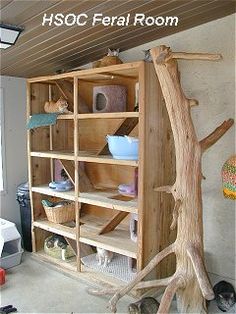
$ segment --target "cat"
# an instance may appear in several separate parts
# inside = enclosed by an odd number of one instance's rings
[[[113,50],[108,48],[108,51],[107,56],[117,56],[118,58],[120,50],[119,48],[117,49],[113,49]]]
[[[120,64],[124,63],[119,59],[119,49],[109,49],[108,47],[108,52],[106,56],[105,56],[101,59],[94,62],[93,63],[92,65],[94,69],[95,68],[102,67],[112,65]]]
[[[67,101],[62,97],[60,97],[57,102],[53,101],[49,101],[45,102],[44,108],[45,112],[50,113],[69,113],[68,108],[67,110],[68,105]]]
[[[159,303],[157,300],[151,297],[145,297],[140,300],[134,303],[129,304],[128,309],[128,313],[131,314],[156,314],[158,310],[160,304]]]
[[[45,244],[47,248],[61,247],[59,248],[63,249],[67,249],[66,248],[68,244],[63,236],[58,235],[54,235],[49,237],[45,240]]]
[[[97,253],[96,258],[98,261],[98,265],[103,265],[103,267],[107,267],[107,266],[111,261],[113,257],[113,252],[97,247]]]
[[[148,50],[143,50],[144,54],[144,59],[142,59],[146,62],[153,62],[152,59],[150,52],[150,49],[146,49]]]
[[[233,286],[229,283],[225,281],[219,281],[213,288],[213,290],[215,295],[215,299],[218,307],[221,311],[226,312],[235,304],[236,300],[236,294]]]

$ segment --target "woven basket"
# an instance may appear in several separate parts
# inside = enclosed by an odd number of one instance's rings
[[[50,221],[56,223],[63,223],[75,220],[75,210],[74,203],[69,203],[59,207],[51,207],[43,205],[48,221]]]

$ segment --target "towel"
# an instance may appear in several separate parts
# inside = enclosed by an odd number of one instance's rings
[[[29,120],[27,125],[27,129],[31,129],[39,127],[52,125],[56,124],[57,120],[58,113],[47,113],[45,114],[35,114],[31,116],[30,120]]]

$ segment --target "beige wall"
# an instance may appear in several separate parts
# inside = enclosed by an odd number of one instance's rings
[[[1,87],[3,91],[4,124],[5,156],[5,160],[3,160],[3,167],[6,174],[5,191],[1,195],[0,209],[2,218],[12,221],[20,228],[20,213],[19,206],[16,200],[16,189],[19,184],[27,180],[27,165],[26,142],[26,79],[5,76],[1,76]]]
[[[192,109],[192,114],[197,133],[200,139],[207,135],[226,119],[235,116],[235,35],[235,14],[227,17],[157,40],[121,53],[121,59],[126,62],[143,59],[143,55],[142,50],[151,48],[161,44],[169,46],[175,51],[204,52],[215,52],[223,54],[223,62],[179,61],[182,84],[186,95],[191,98],[195,98],[199,100],[199,106]],[[224,277],[235,278],[235,202],[224,198],[222,194],[221,175],[221,168],[225,160],[234,153],[235,133],[235,129],[233,127],[228,133],[206,152],[203,158],[203,172],[207,179],[202,183],[203,194],[204,216],[204,234],[207,265],[208,271]]]

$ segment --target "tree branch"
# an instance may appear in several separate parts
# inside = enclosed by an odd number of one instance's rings
[[[177,59],[192,60],[217,61],[222,59],[222,55],[220,54],[199,53],[194,53],[178,52],[172,52],[170,56],[166,61],[167,61],[172,58],[173,59]]]
[[[119,288],[109,288],[103,289],[99,288],[95,289],[97,288],[88,288],[87,291],[88,294],[97,296],[106,295],[111,295],[115,293],[121,289],[121,287],[117,287]]]
[[[198,100],[194,99],[188,99],[188,100],[190,107],[199,105],[199,104]]]
[[[153,280],[140,282],[136,285],[136,289],[142,289],[156,287],[162,287],[166,286],[170,283],[173,278],[173,276],[172,276],[162,279]]]
[[[172,192],[173,186],[167,185],[168,186],[164,186],[156,187],[155,186],[154,191],[159,192],[173,193]]]
[[[174,248],[175,248],[174,244],[172,244],[157,254],[148,264],[144,269],[137,273],[135,279],[126,286],[119,291],[115,293],[115,295],[111,298],[109,302],[110,304],[110,308],[112,312],[116,312],[116,305],[120,298],[121,298],[126,294],[135,286],[147,275],[148,275],[150,271],[162,261],[165,257],[174,252]]]
[[[184,286],[185,282],[182,276],[178,276],[174,277],[167,287],[162,297],[160,305],[157,313],[163,314],[164,313],[169,313],[169,309],[174,296],[176,292],[179,288]]]
[[[200,141],[200,144],[203,152],[216,143],[227,131],[234,123],[234,120],[232,119],[227,119],[229,120],[225,121],[210,134],[206,137]]]
[[[203,297],[207,300],[211,300],[215,298],[211,285],[207,276],[207,274],[202,258],[199,251],[196,246],[190,245],[187,249],[187,253],[193,265],[194,270],[200,287]]]

